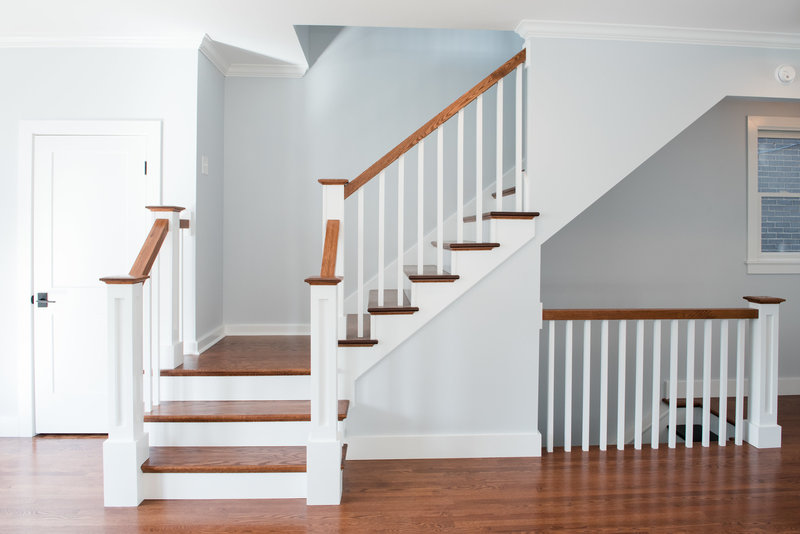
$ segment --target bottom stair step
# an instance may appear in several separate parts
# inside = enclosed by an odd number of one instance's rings
[[[306,472],[306,448],[302,446],[284,447],[251,447],[150,447],[150,458],[140,467],[144,473],[267,473]]]

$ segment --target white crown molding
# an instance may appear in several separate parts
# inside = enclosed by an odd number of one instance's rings
[[[253,64],[235,63],[230,62],[221,49],[208,35],[205,35],[200,45],[199,49],[224,76],[229,77],[267,77],[290,78],[300,78],[304,76],[308,68],[302,65],[257,63]]]
[[[23,37],[1,37],[0,42],[0,48],[150,48],[191,49],[197,47],[198,40],[191,38],[165,38],[143,37],[91,37],[67,38],[49,37],[45,38]]]
[[[303,65],[283,64],[231,64],[226,72],[226,76],[231,77],[263,77],[286,78],[302,78],[307,71],[307,67]]]
[[[230,64],[216,45],[216,42],[211,39],[208,35],[205,34],[199,48],[200,52],[225,76],[230,66]]]
[[[538,38],[588,39],[707,45],[789,49],[800,49],[800,33],[785,33],[674,27],[557,21],[539,20],[522,20],[515,31],[525,39]]]

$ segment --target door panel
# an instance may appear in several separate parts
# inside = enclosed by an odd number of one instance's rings
[[[146,155],[145,136],[36,136],[34,144],[33,205],[34,230],[33,235],[34,292],[48,292],[48,299],[56,302],[45,308],[34,307],[35,420],[37,433],[102,433],[107,431],[106,366],[107,351],[106,288],[97,280],[103,275],[126,274],[147,232],[149,217],[145,209],[147,185],[144,170]]]

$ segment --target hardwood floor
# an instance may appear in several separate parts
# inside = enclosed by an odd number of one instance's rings
[[[511,532],[569,530],[592,532],[800,532],[800,397],[780,397],[779,421],[783,428],[783,449],[757,450],[747,445],[688,449],[633,450],[556,453],[535,459],[420,460],[406,461],[346,461],[343,504],[338,507],[307,507],[303,500],[275,501],[147,501],[137,509],[104,509],[102,503],[102,439],[0,438],[0,532],[197,532]]]
[[[310,336],[227,336],[199,356],[193,355],[184,355],[184,363],[176,368],[161,371],[161,376],[237,376],[260,375],[310,375]]]

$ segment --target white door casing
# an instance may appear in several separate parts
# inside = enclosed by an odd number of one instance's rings
[[[58,121],[44,123],[26,123],[21,130],[21,166],[28,162],[27,174],[20,168],[20,176],[27,175],[29,250],[27,271],[30,275],[29,297],[45,291],[54,303],[43,309],[27,302],[31,313],[28,333],[22,332],[20,353],[31,358],[20,366],[20,384],[29,384],[20,390],[20,436],[41,433],[105,433],[107,426],[106,379],[107,335],[105,289],[98,280],[99,276],[126,273],[147,233],[151,218],[144,205],[160,203],[160,121]],[[31,408],[25,410],[26,399]]]

